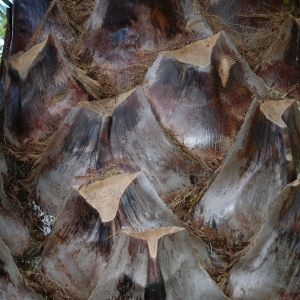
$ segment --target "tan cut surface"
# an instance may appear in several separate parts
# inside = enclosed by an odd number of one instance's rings
[[[116,215],[119,204],[120,199],[123,193],[128,186],[140,173],[141,172],[130,174],[129,173],[116,175],[104,180],[98,181],[91,184],[86,187],[81,188],[79,191],[80,195],[92,206],[99,212],[102,222],[108,222],[114,219]]]
[[[10,63],[13,68],[18,71],[21,77],[25,76],[27,71],[30,67],[33,62],[42,50],[47,42],[47,38],[45,40],[31,48],[23,54],[15,58],[11,59]]]
[[[122,94],[118,96],[99,100],[90,102],[84,101],[86,102],[79,102],[78,106],[87,108],[97,113],[101,116],[111,116],[116,108],[130,96],[130,94],[136,89],[133,89],[129,91]]]
[[[275,123],[279,126],[281,127],[285,127],[287,125],[283,122],[282,117],[282,116],[285,110],[290,106],[291,106],[294,101],[295,100],[288,100],[282,101],[284,100],[280,101],[269,101],[260,105],[261,110],[269,120]]]
[[[164,54],[170,55],[171,56],[175,58],[180,62],[195,65],[203,68],[209,65],[211,61],[211,53],[216,41],[219,37],[221,33],[219,33],[210,38],[203,40],[201,40],[190,45],[188,45],[178,50],[162,52]]]
[[[161,237],[166,235],[175,233],[186,229],[182,228],[173,226],[169,226],[171,227],[164,227],[150,230],[142,232],[139,232],[123,231],[127,234],[137,239],[142,239],[147,241],[149,248],[149,253],[151,258],[156,258],[157,254],[158,241]]]

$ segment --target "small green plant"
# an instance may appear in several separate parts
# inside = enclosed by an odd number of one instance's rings
[[[7,22],[6,15],[2,12],[3,6],[1,6],[0,11],[1,11],[0,14],[0,38],[3,39],[4,39],[5,35],[6,27]]]

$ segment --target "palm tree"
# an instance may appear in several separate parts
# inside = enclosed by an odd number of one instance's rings
[[[1,120],[3,130],[1,135],[0,254],[0,299],[297,299],[299,292],[299,230],[300,114],[297,101],[299,94],[298,40],[299,36],[299,3],[295,1],[240,1],[146,0],[125,1],[83,0],[15,0],[12,8],[7,10],[8,20],[1,70],[3,93]]]

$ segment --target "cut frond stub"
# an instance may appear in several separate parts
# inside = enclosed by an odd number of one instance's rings
[[[225,88],[229,77],[230,71],[232,67],[237,61],[231,56],[227,54],[221,54],[220,62],[218,70],[219,75],[221,79],[222,85]]]

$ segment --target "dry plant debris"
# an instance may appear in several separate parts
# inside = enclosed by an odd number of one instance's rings
[[[67,19],[71,27],[78,34],[80,34],[83,30],[85,25],[93,10],[93,9],[95,2],[94,0],[77,0],[73,1],[67,0],[59,0],[60,4],[63,10],[67,17]]]
[[[115,68],[110,65],[93,65],[89,66],[81,65],[75,58],[73,61],[78,67],[86,71],[86,75],[97,82],[101,86],[100,90],[103,96],[102,98],[111,97],[119,95],[130,90],[136,86],[143,83],[144,76],[149,68],[155,60],[160,52],[165,51],[177,50],[196,41],[194,35],[191,31],[191,33],[178,36],[176,39],[163,47],[154,51],[148,52],[138,52],[136,62],[132,63],[120,70],[120,68]]]
[[[225,31],[237,48],[242,57],[247,61],[250,66],[255,72],[259,72],[261,58],[270,45],[275,40],[278,28],[280,27],[290,12],[277,11],[279,12],[273,12],[265,11],[259,14],[240,14],[239,17],[248,18],[259,18],[262,24],[261,28],[256,28],[252,27],[242,28],[241,32],[235,30],[221,18],[206,11],[206,4],[202,2],[202,12],[206,21],[214,33]]]

